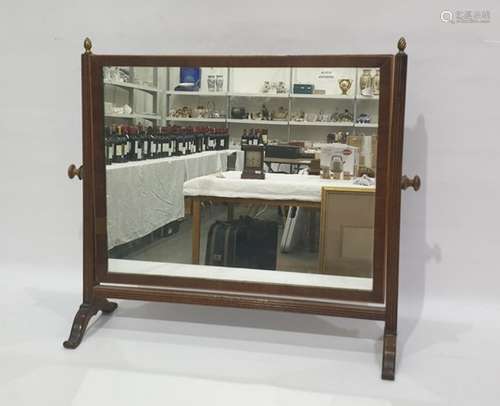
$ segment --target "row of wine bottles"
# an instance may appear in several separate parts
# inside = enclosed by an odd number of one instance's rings
[[[268,141],[268,133],[267,129],[253,129],[247,130],[245,128],[241,137],[241,145],[267,145]]]
[[[105,129],[105,159],[107,165],[126,162],[186,155],[202,152],[229,149],[229,134],[227,128],[194,127],[167,126],[155,128],[151,127],[114,125]]]

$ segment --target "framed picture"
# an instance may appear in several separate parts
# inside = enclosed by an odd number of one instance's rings
[[[375,211],[375,188],[369,187],[323,187],[321,199],[320,242],[320,272],[325,274],[369,278],[373,278]]]

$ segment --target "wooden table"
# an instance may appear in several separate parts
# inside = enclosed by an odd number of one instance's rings
[[[321,208],[321,191],[324,186],[352,189],[356,189],[360,186],[354,185],[352,181],[322,179],[318,176],[266,173],[266,179],[262,180],[250,179],[240,179],[241,172],[225,172],[221,175],[210,175],[192,179],[184,183],[184,196],[189,198],[193,224],[192,243],[192,261],[195,265],[200,263],[201,202],[206,201],[225,204],[231,206],[237,204],[246,204],[265,205],[277,207],[289,206],[290,207]]]
[[[192,264],[200,264],[200,251],[201,229],[201,202],[208,200],[216,204],[227,204],[230,209],[233,205],[240,204],[245,204],[264,205],[278,207],[282,207],[286,206],[291,207],[297,207],[314,208],[319,209],[321,206],[321,202],[294,200],[259,199],[253,198],[237,198],[210,196],[193,196],[190,198],[191,202],[192,226]]]

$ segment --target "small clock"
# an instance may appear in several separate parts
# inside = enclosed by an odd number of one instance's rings
[[[264,166],[264,145],[247,145],[242,147],[244,154],[244,167],[241,176],[242,179],[265,179]]]

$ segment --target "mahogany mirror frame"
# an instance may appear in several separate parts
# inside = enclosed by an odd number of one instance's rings
[[[81,342],[90,318],[98,312],[112,313],[118,305],[107,299],[122,299],[181,303],[293,312],[385,321],[382,369],[382,379],[394,380],[395,368],[397,324],[400,207],[401,189],[412,185],[408,178],[402,176],[402,160],[407,60],[405,39],[401,38],[398,43],[398,53],[385,55],[222,56],[93,55],[91,41],[87,38],[84,42],[85,51],[82,55],[82,106],[83,166],[77,169],[73,164],[68,171],[70,178],[76,176],[83,180],[83,302],[75,316],[69,339],[63,343],[65,348],[75,349]],[[380,68],[379,125],[377,159],[377,183],[375,199],[375,229],[372,291],[361,290],[208,279],[200,278],[108,272],[106,200],[106,171],[104,151],[104,121],[103,70],[104,66],[129,66],[158,67],[181,66],[242,67],[320,67],[325,66],[357,68]]]

